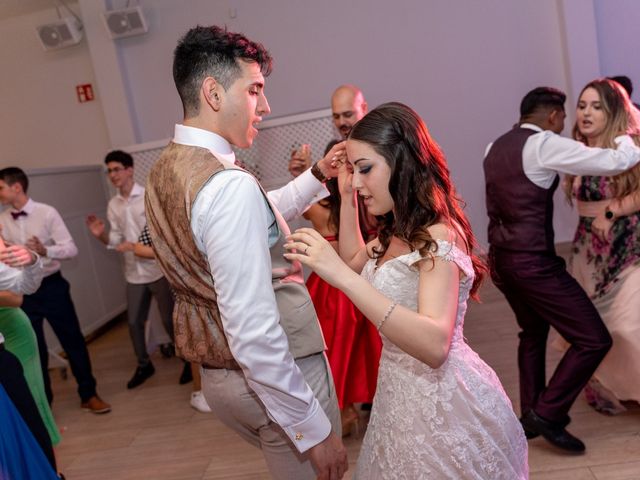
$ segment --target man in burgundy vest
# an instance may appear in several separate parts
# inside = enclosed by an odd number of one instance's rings
[[[521,422],[529,439],[540,435],[559,448],[573,452],[585,451],[584,443],[564,429],[570,420],[568,413],[577,396],[586,384],[611,346],[611,338],[597,311],[584,291],[566,270],[565,261],[555,253],[553,225],[553,195],[559,183],[558,173],[578,175],[614,175],[635,165],[640,159],[640,151],[628,136],[617,137],[618,149],[589,148],[581,143],[558,136],[564,127],[566,95],[560,91],[547,87],[539,87],[528,93],[521,102],[519,124],[489,146],[484,162],[486,185],[486,201],[489,218],[488,237],[490,245],[489,259],[493,281],[506,297],[521,329],[518,356],[520,387]],[[571,344],[547,384],[545,376],[545,359],[547,339],[551,325]]]

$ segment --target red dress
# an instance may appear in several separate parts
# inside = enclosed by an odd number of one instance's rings
[[[327,283],[312,272],[306,284],[318,316],[327,347],[327,354],[334,381],[340,409],[352,403],[371,403],[375,392],[382,342],[376,329],[353,304],[343,292]]]

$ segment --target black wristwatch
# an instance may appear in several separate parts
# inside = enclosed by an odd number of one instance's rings
[[[614,218],[614,214],[613,213],[609,208],[608,205],[605,209],[605,211],[604,215],[607,220],[611,220]]]
[[[311,168],[311,172],[315,178],[319,180],[321,183],[325,183],[328,179],[323,173],[319,167],[317,161]]]

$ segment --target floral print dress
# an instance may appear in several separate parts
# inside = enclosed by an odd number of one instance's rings
[[[613,338],[613,346],[594,375],[597,382],[590,384],[593,388],[605,387],[599,392],[615,404],[611,414],[624,409],[617,400],[640,400],[640,212],[616,218],[606,241],[601,240],[591,233],[594,217],[581,215],[573,242],[571,265],[572,274],[592,299]],[[613,199],[611,178],[602,176],[582,176],[575,179],[573,186],[573,196],[579,202],[599,202]],[[589,401],[598,402],[594,397]]]

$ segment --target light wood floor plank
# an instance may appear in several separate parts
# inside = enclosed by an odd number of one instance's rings
[[[177,381],[183,364],[177,359],[164,360],[156,354],[152,356],[157,373],[143,385],[129,392],[125,386],[134,369],[135,362],[126,325],[123,321],[89,345],[100,394],[113,405],[112,413],[100,416],[81,411],[73,379],[63,380],[56,372],[52,372],[55,399],[54,412],[59,425],[64,431],[62,442],[56,450],[59,463],[68,480],[104,480],[155,479],[170,480],[269,479],[265,463],[260,453],[222,425],[214,416],[195,412],[189,405],[191,385],[180,386]],[[632,407],[627,413],[614,417],[606,417],[592,410],[581,395],[571,412],[573,421],[568,429],[587,443],[587,453],[579,456],[568,455],[558,451],[540,438],[529,442],[530,477],[535,480],[640,480],[640,407]],[[483,288],[483,304],[471,304],[466,322],[466,336],[472,347],[496,370],[516,409],[518,404],[518,380],[516,360],[517,330],[514,317],[503,296],[488,282]],[[347,480],[354,470],[361,440],[348,438],[346,442],[351,465]],[[561,354],[550,347],[548,365],[550,373]]]

